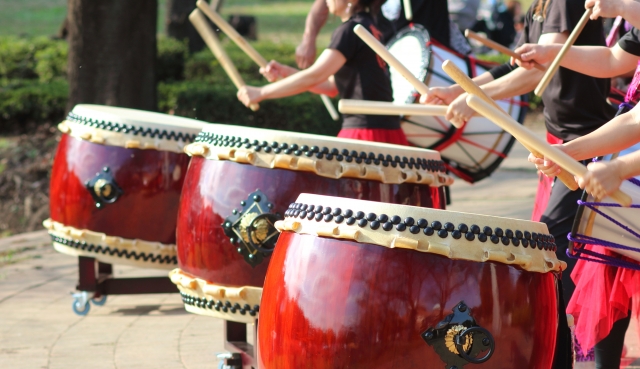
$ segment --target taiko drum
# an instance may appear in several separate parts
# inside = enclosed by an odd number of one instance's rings
[[[469,364],[474,368],[551,368],[555,344],[558,313],[555,284],[557,274],[567,265],[556,258],[554,241],[544,224],[503,218],[304,194],[285,212],[285,219],[275,224],[282,232],[271,260],[264,287],[258,331],[258,365],[262,369],[313,368],[462,368]],[[336,215],[329,221],[317,221],[314,214],[329,208]]]
[[[58,251],[72,255],[94,257],[102,262],[171,269],[176,263],[175,239],[176,219],[180,195],[190,159],[182,150],[185,145],[192,141],[205,124],[194,120],[138,110],[94,105],[77,105],[59,127],[63,133],[55,156],[50,185],[50,218],[45,223]]]
[[[192,312],[248,323],[256,318],[265,275],[278,234],[273,224],[281,219],[286,208],[302,191],[331,195],[426,207],[445,208],[443,186],[451,183],[437,152],[400,146],[260,129],[231,126],[224,128],[216,125],[215,129],[205,129],[193,144],[185,149],[193,156],[186,178],[179,211],[177,233],[179,269],[172,272],[172,279],[181,290],[186,309]]]

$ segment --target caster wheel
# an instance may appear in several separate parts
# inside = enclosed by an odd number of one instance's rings
[[[92,298],[91,301],[94,305],[98,306],[102,306],[106,303],[107,297],[107,295],[103,295],[99,298]]]
[[[87,315],[90,309],[90,305],[88,301],[83,304],[78,300],[77,299],[73,301],[72,308],[74,312],[78,315],[83,316]]]

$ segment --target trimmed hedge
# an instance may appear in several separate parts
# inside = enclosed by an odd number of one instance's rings
[[[333,121],[326,110],[319,96],[307,93],[281,99],[264,101],[260,105],[260,109],[254,112],[242,105],[236,97],[236,90],[229,81],[225,84],[214,84],[203,82],[186,81],[178,83],[162,83],[158,87],[160,105],[159,110],[165,112],[170,112],[176,115],[188,117],[214,123],[226,123],[240,125],[327,135],[336,135],[340,128],[340,122]]]
[[[56,79],[49,82],[41,82],[37,80],[24,80],[7,82],[0,86],[0,122],[17,123],[51,121],[60,121],[64,116],[69,91],[69,87],[67,81],[60,79]],[[6,128],[3,123],[0,128]]]

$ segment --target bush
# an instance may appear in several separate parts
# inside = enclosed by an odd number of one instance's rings
[[[7,123],[16,123],[21,124],[26,122],[57,121],[61,120],[64,116],[68,95],[69,88],[68,84],[65,80],[57,79],[50,82],[44,82],[24,80],[20,81],[11,81],[0,86],[0,119],[3,123],[0,127],[7,128]]]
[[[281,99],[265,101],[261,103],[259,111],[253,112],[240,103],[236,97],[236,90],[230,82],[226,84],[214,84],[203,82],[186,81],[177,83],[163,83],[158,86],[159,106],[160,111],[214,123],[226,123],[240,125],[317,134],[336,135],[340,128],[340,123],[332,120],[319,97],[309,93]]]
[[[209,49],[205,49],[193,55],[187,62],[185,66],[185,79],[195,81],[205,81],[213,83],[230,84],[231,82],[218,61]],[[267,83],[264,77],[260,74],[258,65],[250,58],[230,40],[224,39],[222,42],[225,50],[231,60],[247,84],[260,85]],[[282,45],[264,41],[251,44],[267,61],[274,60],[286,65],[295,66],[295,47],[290,45]]]
[[[58,78],[67,78],[67,68],[68,46],[67,42],[53,42],[43,49],[35,53],[35,71],[40,81],[44,82],[48,82]]]
[[[188,52],[188,46],[186,40],[182,41],[172,38],[162,36],[157,39],[157,53],[156,74],[158,82],[177,81],[183,80],[184,78],[185,63],[189,55]]]
[[[11,36],[7,37],[0,37],[0,79],[35,79],[39,77],[36,69],[37,62],[36,57],[37,53],[49,47],[54,43],[64,43],[64,41],[53,41],[45,37],[27,38],[21,38]],[[66,54],[64,58],[66,60]]]

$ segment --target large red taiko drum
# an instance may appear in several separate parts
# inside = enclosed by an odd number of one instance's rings
[[[468,367],[499,369],[527,368],[546,369],[551,367],[555,345],[558,316],[555,281],[566,264],[556,258],[554,241],[545,224],[496,217],[332,197],[303,194],[285,211],[285,219],[275,225],[282,233],[275,248],[264,285],[258,334],[258,366],[265,369],[332,368],[431,368],[435,369]],[[328,209],[336,216],[316,220],[317,209]]]
[[[205,124],[195,120],[146,111],[95,105],[77,105],[58,127],[63,132],[54,161],[50,185],[50,218],[44,222],[53,240],[56,250],[70,255],[92,257],[104,263],[123,264],[147,267],[172,269],[177,264],[175,246],[176,219],[180,195],[190,159],[182,150],[185,145],[193,141]]]
[[[172,280],[180,289],[187,310],[194,313],[214,316],[240,322],[252,322],[256,319],[266,270],[279,233],[272,224],[281,219],[286,208],[302,192],[306,192],[436,208],[443,208],[445,204],[443,186],[451,183],[451,178],[444,173],[444,165],[437,152],[410,147],[244,127],[216,125],[203,131],[195,143],[184,149],[193,156],[187,175],[181,200],[177,230],[177,244],[179,268],[171,273]]]

